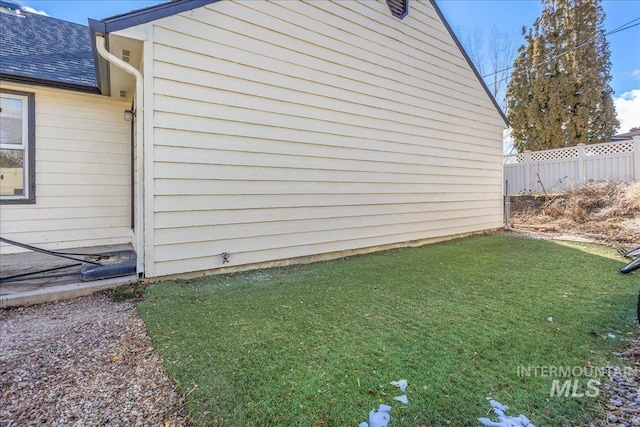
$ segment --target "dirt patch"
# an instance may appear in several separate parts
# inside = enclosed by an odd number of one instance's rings
[[[640,183],[597,182],[575,188],[561,195],[549,197],[513,197],[511,203],[510,226],[515,229],[567,234],[593,240],[611,246],[628,248],[640,245]]]

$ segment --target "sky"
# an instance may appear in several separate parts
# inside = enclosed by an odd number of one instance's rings
[[[614,100],[621,125],[619,133],[627,132],[631,127],[640,126],[640,0],[603,0],[602,4],[606,15],[605,30],[610,31],[632,21],[635,27],[606,36],[610,45],[612,78],[611,85],[614,91]],[[502,32],[510,34],[516,39],[514,45],[515,50],[522,43],[521,30],[523,26],[530,27],[543,9],[540,0],[438,0],[437,2],[453,30],[474,29],[487,34],[495,25]],[[56,18],[87,25],[87,18],[101,19],[163,2],[156,0],[103,0],[99,1],[77,0],[20,0],[23,5]]]

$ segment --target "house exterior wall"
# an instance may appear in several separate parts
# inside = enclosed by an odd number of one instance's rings
[[[145,63],[145,79],[153,78],[153,93],[146,93],[147,105],[153,105],[152,159],[148,159],[153,193],[145,217],[154,239],[147,248],[147,277],[243,266],[324,254],[364,251],[414,241],[425,241],[501,227],[502,219],[502,119],[429,1],[411,1],[409,14],[402,20],[392,17],[384,1],[348,2],[239,2],[227,0],[147,24],[155,60]],[[224,264],[220,253],[229,252],[229,263]]]
[[[110,101],[100,96],[34,86],[1,82],[0,88],[35,93],[36,149],[36,204],[0,205],[0,233],[4,238],[48,249],[57,249],[131,243],[130,214],[130,123],[123,121],[123,111],[130,108],[128,103]],[[25,251],[19,248],[2,243],[0,247],[0,253],[5,254]]]

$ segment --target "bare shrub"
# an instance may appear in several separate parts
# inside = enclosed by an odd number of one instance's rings
[[[640,215],[640,182],[636,182],[629,185],[624,193],[620,197],[619,203],[626,211],[626,215]]]
[[[640,184],[631,184],[612,182],[592,182],[582,186],[572,188],[563,195],[556,197],[543,207],[543,213],[556,219],[565,218],[579,223],[583,223],[592,219],[606,219],[616,216],[627,216],[635,211],[640,212],[640,202],[638,198],[640,190],[628,191],[636,187],[640,188]],[[637,192],[636,198],[628,193]]]
[[[515,223],[544,224],[552,221],[564,232],[577,235],[581,235],[605,242],[622,243],[640,242],[640,187],[640,183],[600,182],[593,182],[574,188],[545,202],[537,212],[528,213],[517,219]]]

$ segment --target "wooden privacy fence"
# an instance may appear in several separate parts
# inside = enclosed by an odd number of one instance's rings
[[[504,179],[507,184],[509,194],[531,194],[560,193],[571,187],[587,182],[608,180],[629,182],[634,181],[640,181],[640,137],[635,136],[633,140],[587,145],[582,144],[578,146],[508,155],[504,157]]]

